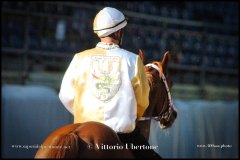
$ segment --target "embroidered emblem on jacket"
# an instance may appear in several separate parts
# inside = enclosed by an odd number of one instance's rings
[[[92,56],[91,59],[91,64],[90,83],[90,87],[92,92],[95,97],[101,101],[107,101],[114,97],[118,91],[120,87],[121,83],[121,71],[120,73],[121,65],[120,57],[116,56]]]

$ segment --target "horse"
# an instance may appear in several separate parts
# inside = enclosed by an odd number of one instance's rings
[[[120,158],[134,158],[134,156],[128,148],[123,145],[116,132],[106,125],[98,122],[89,121],[91,122],[71,124],[62,127],[56,130],[48,136],[35,154],[35,158]],[[149,137],[150,123],[152,119],[159,121],[159,127],[163,129],[170,127],[173,123],[177,116],[177,112],[173,106],[170,90],[172,86],[172,83],[168,76],[167,71],[168,62],[170,58],[170,53],[166,52],[164,56],[162,61],[155,61],[144,66],[150,87],[149,101],[149,105],[144,114],[139,120],[138,118],[136,124],[140,129],[141,132],[147,140]],[[139,50],[139,55],[144,64],[145,60],[143,54],[141,50]]]
[[[138,125],[141,131],[141,132],[147,140],[149,139],[150,127],[152,118],[153,119],[157,121],[158,121],[159,126],[161,129],[165,129],[171,127],[177,117],[177,113],[175,107],[174,109],[173,101],[171,95],[170,90],[172,87],[172,81],[168,78],[168,74],[167,69],[170,58],[170,54],[169,51],[165,52],[164,56],[162,61],[155,61],[151,63],[147,64],[145,64],[145,59],[141,50],[139,50],[139,55],[143,62],[145,71],[146,71],[147,76],[150,87],[149,100],[149,105],[144,113],[142,118],[138,120],[137,127]]]

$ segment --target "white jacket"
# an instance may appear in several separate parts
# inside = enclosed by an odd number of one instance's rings
[[[76,54],[69,66],[63,78],[59,95],[60,100],[64,105],[74,116],[74,123],[81,123],[89,121],[97,121],[107,125],[117,132],[127,133],[132,132],[135,128],[135,121],[142,116],[149,103],[149,87],[142,61],[139,56],[120,48],[115,44],[108,44],[101,42],[99,42],[96,47]]]

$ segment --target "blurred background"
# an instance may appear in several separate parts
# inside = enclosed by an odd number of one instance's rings
[[[172,90],[172,94],[175,106],[178,110],[178,117],[171,129],[160,130],[156,122],[152,121],[150,143],[159,145],[157,152],[165,158],[238,158],[238,152],[238,126],[239,114],[238,103],[239,32],[239,2],[235,1],[200,1],[164,2],[144,1],[139,2],[97,1],[90,2],[64,1],[59,2],[51,1],[28,2],[22,1],[1,1],[1,22],[2,101],[1,115],[2,135],[1,139],[2,157],[7,158],[33,158],[37,148],[50,133],[59,127],[73,122],[72,117],[62,105],[58,97],[59,90],[63,76],[75,53],[94,47],[99,40],[93,32],[93,19],[98,11],[107,6],[114,7],[122,11],[128,18],[128,24],[125,31],[123,47],[128,50],[137,54],[140,47],[147,61],[161,60],[165,52],[169,50],[172,58],[168,68],[169,74],[174,83]],[[198,145],[215,146],[224,144],[232,146],[223,148],[215,147],[199,147]]]

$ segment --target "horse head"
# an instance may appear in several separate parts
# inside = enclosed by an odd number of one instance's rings
[[[170,54],[168,50],[164,55],[163,59],[160,61],[154,61],[144,66],[148,80],[150,88],[149,99],[149,105],[140,121],[155,119],[159,124],[160,128],[164,129],[167,128],[171,127],[171,126],[174,122],[177,116],[177,113],[173,105],[172,99],[170,91],[172,86],[172,82],[169,78],[167,70],[168,65],[170,58]],[[139,50],[139,55],[145,65],[145,60],[143,54],[141,50]],[[150,126],[146,127],[144,132],[147,132],[144,137],[148,138],[149,134],[149,127]],[[146,131],[147,129],[148,127],[148,131]]]

